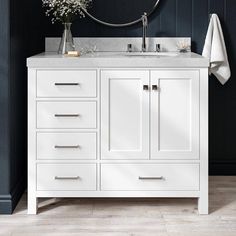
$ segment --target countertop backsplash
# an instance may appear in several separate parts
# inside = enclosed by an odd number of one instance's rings
[[[127,45],[132,43],[133,51],[141,51],[142,38],[137,38],[133,37],[123,38],[120,37],[116,38],[112,38],[90,37],[91,38],[84,37],[81,38],[74,38],[74,42],[76,47],[76,50],[81,51],[91,50],[107,52],[108,51],[116,51],[118,52],[127,50]],[[177,51],[178,47],[177,46],[179,42],[184,42],[190,45],[191,49],[191,37],[173,37],[165,38],[151,37],[147,39],[147,51],[156,51],[156,44],[160,44],[161,51],[166,52]],[[45,38],[45,52],[56,52],[58,49],[60,41],[60,38]]]

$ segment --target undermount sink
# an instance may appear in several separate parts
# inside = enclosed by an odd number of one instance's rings
[[[178,53],[176,52],[127,52],[123,55],[128,56],[148,56],[163,57],[174,57],[178,55]]]
[[[156,57],[160,58],[164,57],[176,57],[180,54],[177,52],[149,52],[142,52],[138,51],[134,52],[101,52],[97,51],[98,52],[92,52],[84,54],[85,57],[89,56],[98,57]]]

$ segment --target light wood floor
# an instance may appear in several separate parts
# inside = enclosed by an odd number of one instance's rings
[[[49,199],[40,202],[40,206],[39,214],[35,216],[30,216],[26,214],[26,196],[23,196],[13,215],[0,215],[0,235],[3,236],[68,236],[172,236],[236,236],[236,177],[210,177],[210,215],[204,216],[197,215],[197,203],[196,199],[120,199]]]

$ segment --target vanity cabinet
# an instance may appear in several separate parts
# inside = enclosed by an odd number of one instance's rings
[[[181,67],[176,64],[172,63],[176,67],[160,66],[132,66],[132,59],[127,59],[126,64],[118,65],[114,62],[110,62],[115,66],[105,66],[109,61],[94,58],[82,59],[56,58],[51,65],[46,55],[38,58],[29,58],[28,64],[28,214],[37,214],[37,199],[49,197],[134,197],[156,197],[197,198],[199,214],[208,214],[208,77],[207,62],[205,67]],[[142,59],[136,63],[145,63]],[[152,58],[148,64],[154,63]],[[203,60],[199,55],[198,60]],[[158,61],[157,65],[163,61]]]

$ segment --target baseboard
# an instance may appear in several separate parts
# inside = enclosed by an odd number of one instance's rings
[[[11,195],[0,195],[0,214],[11,214],[12,212],[12,206]]]
[[[22,178],[16,185],[13,189],[10,194],[2,195],[0,195],[0,214],[12,214],[16,206],[25,190],[26,186],[25,182],[26,184],[25,178]]]
[[[209,171],[210,175],[229,176],[231,176],[236,175],[236,161],[211,161],[209,165]]]

